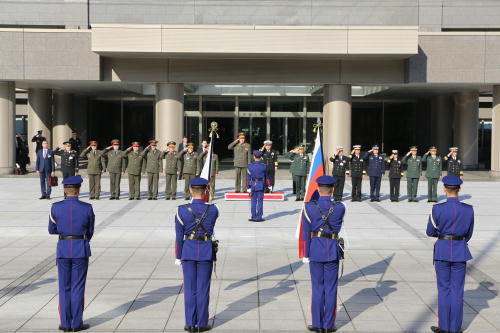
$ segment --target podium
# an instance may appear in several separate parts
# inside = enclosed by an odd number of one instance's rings
[[[246,192],[225,192],[225,200],[228,201],[243,201],[247,200],[248,202],[251,198],[250,197],[250,193]],[[285,197],[284,192],[275,192],[271,193],[265,193],[264,196],[264,200],[267,201],[284,201]]]

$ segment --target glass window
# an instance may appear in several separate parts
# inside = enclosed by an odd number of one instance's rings
[[[301,118],[288,118],[287,149],[289,150],[293,149],[296,145],[302,144],[303,139],[303,119]]]
[[[246,117],[240,117],[238,121],[238,132],[242,132],[246,134],[248,138],[248,136],[250,132],[250,126],[251,124],[250,119],[252,118]]]
[[[199,111],[199,96],[185,96],[184,99],[184,110],[187,111]]]
[[[260,97],[240,97],[239,100],[239,111],[266,111],[267,105],[266,98]]]
[[[202,96],[202,105],[203,111],[222,111],[235,112],[235,97],[207,96]]]
[[[303,97],[271,97],[270,101],[271,111],[280,112],[303,112]]]
[[[266,140],[266,118],[258,117],[254,117],[250,119],[252,120],[251,125],[252,123],[251,131],[251,143],[252,149],[259,149],[263,146],[263,142]]]
[[[199,117],[185,117],[184,128],[184,135],[188,137],[190,142],[192,142],[197,148],[199,141],[200,143],[199,122]]]
[[[123,147],[129,147],[132,141],[139,141],[142,146],[147,146],[147,142],[153,138],[154,132],[154,102],[152,101],[124,101],[123,106],[123,132],[123,141],[124,139]],[[161,142],[160,145],[165,145],[167,142]]]
[[[321,96],[309,96],[306,101],[307,107],[307,112],[322,112],[323,108],[323,97]]]
[[[284,154],[284,125],[285,119],[283,118],[271,118],[270,139],[273,143],[273,149],[277,150],[279,154]]]

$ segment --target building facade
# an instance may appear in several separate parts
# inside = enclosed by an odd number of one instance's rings
[[[264,139],[271,139],[282,154],[300,143],[311,144],[314,124],[320,117],[324,125],[325,152],[330,155],[338,144],[350,149],[351,144],[380,145],[385,153],[394,148],[404,152],[415,143],[424,151],[435,144],[443,155],[452,146],[458,146],[465,166],[471,169],[489,169],[500,173],[500,20],[500,2],[492,0],[476,2],[449,0],[390,0],[368,1],[313,0],[235,1],[182,0],[121,2],[112,0],[21,2],[0,0],[0,137],[10,148],[0,152],[0,173],[11,173],[15,164],[15,133],[25,133],[29,139],[41,128],[53,147],[69,138],[71,131],[77,131],[83,140],[96,139],[105,147],[112,138],[120,138],[127,146],[131,141],[157,139],[163,147],[170,140],[179,141],[185,134],[196,144],[206,136],[210,122],[218,121],[220,139],[217,150],[224,158],[226,145],[242,130],[254,148],[260,147]],[[34,146],[30,143],[30,153],[34,154]]]

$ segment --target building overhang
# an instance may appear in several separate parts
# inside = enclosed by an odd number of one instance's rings
[[[104,56],[117,57],[130,57],[203,58],[254,58],[328,58],[332,59],[373,57],[380,58],[402,59],[418,54],[418,26],[233,26],[211,25],[140,25],[94,24],[92,28],[92,51]]]

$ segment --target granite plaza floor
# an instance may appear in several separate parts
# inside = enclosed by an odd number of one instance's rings
[[[429,326],[436,324],[436,285],[432,262],[432,242],[424,234],[431,205],[426,202],[427,183],[423,180],[419,185],[420,203],[391,203],[387,198],[388,182],[382,183],[383,201],[379,203],[346,201],[347,211],[345,218],[349,247],[339,290],[339,306],[336,324],[340,332],[429,332]],[[120,201],[108,201],[106,192],[100,201],[92,201],[96,215],[96,233],[91,243],[93,251],[87,282],[85,320],[94,332],[182,332],[184,322],[181,268],[174,265],[174,235],[173,218],[176,205],[185,204],[185,200],[169,201],[127,201],[125,190]],[[310,322],[310,281],[308,267],[298,259],[297,242],[294,235],[301,204],[293,200],[289,181],[279,180],[276,188],[287,191],[287,201],[264,204],[266,223],[253,224],[248,222],[249,202],[226,202],[222,199],[224,191],[232,189],[231,179],[219,179],[216,202],[221,212],[216,231],[220,246],[217,276],[212,279],[210,311],[214,332],[306,332],[305,326]],[[55,237],[47,234],[48,214],[51,202],[61,199],[62,188],[56,188],[51,201],[39,200],[38,178],[0,178],[0,322],[0,332],[56,332],[58,323],[57,276],[55,262]],[[475,207],[475,232],[470,244],[474,259],[469,266],[466,282],[464,329],[469,332],[500,332],[500,242],[500,182],[484,181],[468,181],[463,188],[462,199]],[[87,200],[87,184],[83,185],[82,200]],[[103,189],[109,189],[109,180],[104,178]],[[406,183],[402,182],[402,193],[406,194]],[[122,191],[129,187],[124,179]],[[369,184],[365,181],[363,185],[366,193]]]

